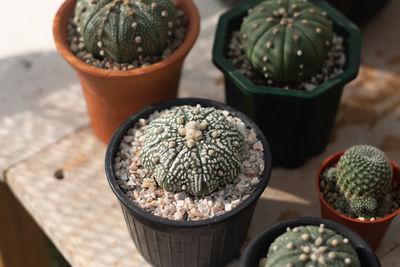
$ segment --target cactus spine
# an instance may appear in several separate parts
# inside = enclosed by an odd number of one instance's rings
[[[358,217],[368,217],[381,216],[388,210],[390,199],[387,195],[392,183],[393,176],[392,169],[390,162],[384,153],[376,147],[365,145],[358,145],[350,148],[343,154],[337,164],[335,171],[328,171],[328,180],[332,181],[336,179],[336,188],[343,196],[347,200],[351,215]],[[342,198],[336,206],[345,207],[344,199]],[[382,205],[386,207],[382,209]]]
[[[241,40],[246,55],[254,69],[261,73],[267,78],[271,78],[277,82],[285,83],[289,83],[313,76],[319,71],[324,61],[333,38],[333,32],[331,23],[327,18],[327,14],[316,6],[306,0],[265,0],[253,8],[248,11],[248,15],[244,20],[240,28]]]
[[[316,226],[299,226],[292,229],[288,228],[286,233],[281,235],[270,245],[267,256],[265,267],[273,267],[318,266],[351,267],[360,267],[360,262],[358,256],[354,249],[349,242],[349,240],[329,229],[326,229],[322,223],[320,227]]]
[[[154,56],[160,54],[165,47],[169,35],[172,35],[172,31],[175,24],[177,9],[174,3],[169,0],[154,0],[150,1],[138,0],[78,0],[75,10],[75,16],[77,24],[87,50],[97,57],[108,57],[119,63],[127,63],[137,59],[141,56]]]
[[[177,107],[167,114],[152,121],[145,132],[145,142],[140,153],[140,159],[142,164],[156,180],[161,187],[170,191],[182,191],[195,195],[207,195],[217,188],[231,182],[239,175],[241,158],[245,143],[244,137],[226,118],[222,113],[213,108],[202,107],[198,104],[196,107],[188,106]]]

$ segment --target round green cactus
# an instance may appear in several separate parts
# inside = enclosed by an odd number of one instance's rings
[[[376,210],[381,199],[385,197],[391,187],[393,176],[390,162],[384,153],[376,147],[365,145],[358,145],[350,148],[342,155],[336,167],[337,187],[341,193],[348,200],[352,212],[354,216],[363,217],[372,217]]]
[[[348,200],[343,196],[341,196],[335,201],[334,205],[335,209],[337,209],[343,212],[344,213],[351,213],[351,212]]]
[[[177,8],[171,0],[154,0],[150,1],[136,0],[78,0],[75,10],[75,16],[78,26],[78,30],[83,38],[86,49],[94,55],[98,57],[108,57],[119,63],[127,63],[137,59],[141,56],[153,56],[161,54],[166,44],[169,35],[172,35],[172,31],[175,24]]]
[[[327,186],[329,186],[329,189],[334,190],[336,189],[337,183],[336,168],[333,167],[329,169],[328,170],[326,174],[325,181],[326,179]]]
[[[316,226],[300,226],[292,229],[288,228],[286,233],[281,235],[270,245],[267,256],[265,267],[301,267],[305,266],[312,267],[322,266],[341,267],[357,267],[361,266],[358,256],[354,249],[349,242],[349,240],[331,230],[326,228],[322,223],[320,227]]]
[[[214,108],[205,108],[198,105],[196,107],[188,106],[181,106],[177,107],[167,114],[152,121],[145,132],[145,141],[140,154],[140,159],[142,164],[156,180],[161,187],[170,191],[182,191],[195,195],[207,195],[217,188],[231,182],[239,175],[241,158],[245,142],[244,137],[225,116]]]
[[[384,196],[387,192],[392,182],[392,168],[390,162],[384,153],[376,147],[365,145],[358,145],[350,148],[342,155],[336,166],[337,182],[340,191],[349,199],[357,197],[377,197]]]
[[[316,6],[306,0],[265,0],[253,8],[248,11],[248,15],[244,20],[240,28],[241,40],[245,53],[251,64],[254,69],[261,73],[267,78],[271,78],[277,82],[286,83],[290,83],[304,78],[308,78],[318,73],[325,59],[333,38],[333,32],[331,23],[327,18],[327,14]]]
[[[359,198],[361,197],[357,197],[353,199],[352,199],[350,203],[350,213],[351,213],[358,217],[368,218],[373,217],[375,216],[378,203],[376,199],[371,197],[367,197]]]

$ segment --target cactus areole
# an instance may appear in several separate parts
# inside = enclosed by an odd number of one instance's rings
[[[333,32],[331,22],[327,17],[327,13],[306,0],[265,0],[253,8],[248,11],[248,16],[244,18],[243,22],[240,29],[241,41],[246,55],[254,69],[261,73],[266,77],[282,83],[289,83],[308,78],[318,73],[325,59],[333,38]]]
[[[145,132],[145,141],[140,153],[140,159],[142,164],[156,180],[161,187],[169,191],[184,191],[193,195],[207,195],[219,187],[231,182],[240,174],[240,164],[245,142],[244,137],[241,132],[234,127],[221,112],[214,108],[202,107],[198,104],[196,107],[190,106],[184,106],[176,107],[167,114],[152,121]]]
[[[292,229],[288,228],[287,232],[276,238],[269,248],[265,267],[281,267],[310,266],[351,267],[360,267],[361,265],[357,254],[347,238],[340,235],[329,229],[325,228],[324,223],[319,226],[299,226]]]
[[[177,8],[171,0],[154,0],[150,1],[136,0],[78,0],[75,9],[75,18],[86,48],[89,52],[98,57],[107,57],[119,63],[127,63],[137,59],[141,56],[155,56],[160,54],[165,48],[168,37],[172,34],[176,19]]]

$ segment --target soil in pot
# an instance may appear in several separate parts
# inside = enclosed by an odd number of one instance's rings
[[[231,182],[218,188],[209,195],[199,196],[195,196],[182,190],[177,192],[168,191],[159,186],[155,178],[151,176],[142,164],[139,156],[145,141],[145,132],[151,122],[158,118],[174,111],[174,108],[159,111],[161,112],[156,111],[147,118],[143,118],[130,129],[123,138],[120,145],[120,150],[115,158],[113,167],[118,184],[126,195],[137,205],[148,212],[158,216],[172,220],[199,220],[212,218],[223,214],[230,211],[235,208],[248,198],[258,185],[260,177],[264,170],[265,163],[264,158],[263,146],[253,129],[247,126],[240,118],[236,117],[226,110],[222,111],[221,115],[239,131],[245,137],[245,142],[244,153],[240,162],[240,174]],[[215,152],[210,149],[207,153],[212,156]],[[169,146],[174,146],[175,142],[171,140]],[[184,165],[189,165],[189,159]],[[203,109],[199,105],[197,109]]]

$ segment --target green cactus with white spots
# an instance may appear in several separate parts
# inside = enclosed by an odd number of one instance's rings
[[[336,168],[332,167],[333,168],[328,169],[325,179],[327,186],[329,186],[329,189],[334,190],[335,190],[337,185],[336,186],[337,181],[336,172]]]
[[[349,213],[351,212],[350,208],[349,203],[345,197],[343,196],[341,196],[335,201],[334,206],[335,209],[339,210],[344,213]]]
[[[154,0],[150,1],[138,0],[78,0],[75,9],[75,18],[78,25],[78,30],[83,38],[86,49],[91,53],[97,57],[107,57],[119,63],[127,63],[137,59],[141,56],[155,56],[161,54],[165,47],[169,35],[171,35],[176,21],[177,8],[171,0]]]
[[[219,187],[231,182],[240,174],[240,164],[245,142],[243,134],[219,111],[214,108],[195,106],[181,106],[177,107],[167,114],[152,121],[145,132],[145,141],[140,154],[140,159],[142,164],[162,188],[169,191],[184,191],[193,195],[207,195]]]
[[[330,47],[333,36],[332,23],[328,20],[326,12],[306,0],[264,0],[253,8],[248,11],[248,16],[244,18],[243,22],[240,29],[241,40],[245,53],[253,68],[266,77],[281,83],[291,83],[299,80],[308,78],[318,73],[321,68]]]
[[[322,223],[320,226],[299,226],[292,229],[288,228],[287,232],[276,238],[274,242],[270,245],[267,256],[265,267],[320,267],[324,266],[337,267],[360,267],[361,265],[358,256],[356,252],[350,243],[349,240],[331,230],[326,228]]]
[[[384,153],[376,147],[365,145],[358,145],[350,148],[341,156],[336,167],[336,172],[329,175],[328,180],[332,180],[336,177],[336,187],[346,199],[349,205],[351,215],[358,217],[374,217],[378,213],[382,213],[382,209],[387,210],[391,206],[387,203],[391,200],[385,200],[391,187],[393,176],[391,164],[389,160]],[[377,205],[384,202],[384,207]]]

